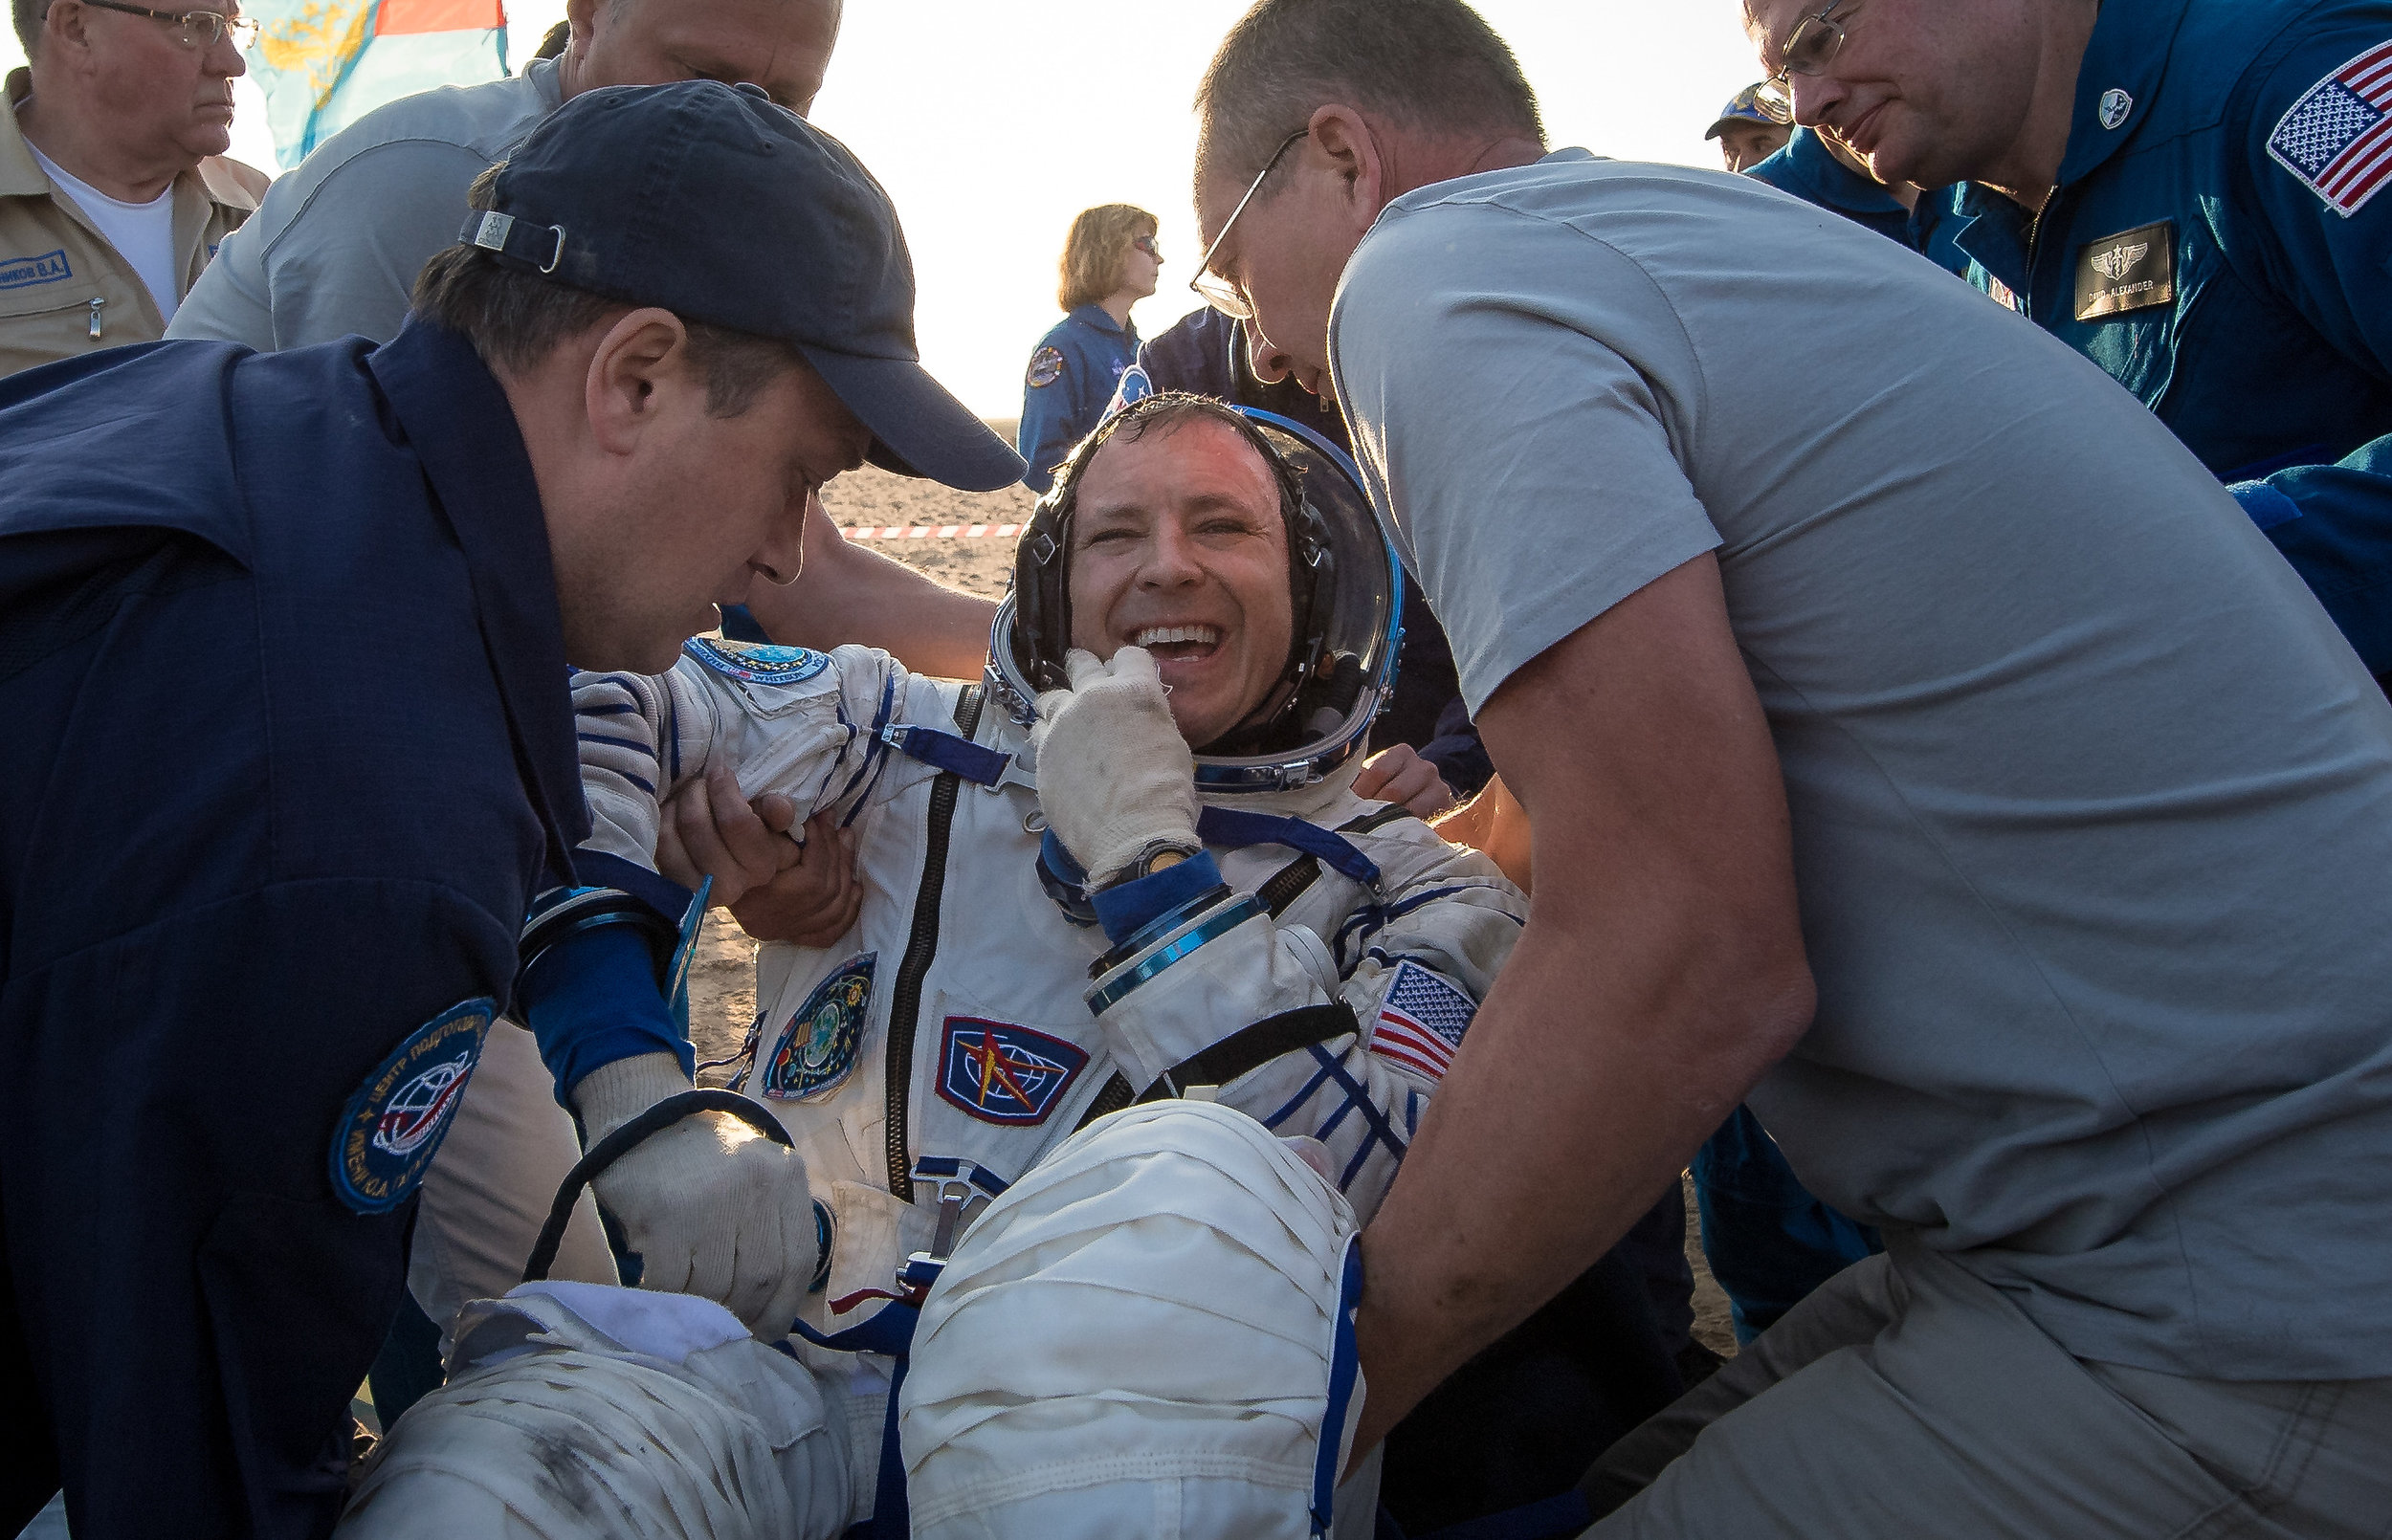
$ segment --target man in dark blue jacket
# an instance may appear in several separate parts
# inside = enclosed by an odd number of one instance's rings
[[[1804,0],[1750,0],[1746,14],[1768,69],[1783,72],[1797,121],[1836,136],[1883,180],[1952,185],[1952,234],[1980,286],[2076,348],[2144,401],[2232,492],[2303,577],[2379,679],[2392,671],[2392,196],[2380,196],[2392,176],[2392,2],[2360,0],[2029,0],[2017,19],[1902,0],[1868,7]]]
[[[1020,463],[920,371],[911,337],[911,273],[887,198],[841,147],[746,88],[694,84],[587,92],[551,118],[492,180],[459,244],[427,268],[408,328],[380,349],[360,339],[269,356],[203,341],[131,347],[19,375],[0,387],[0,1533],[13,1533],[61,1484],[78,1537],[324,1534],[343,1492],[345,1408],[398,1303],[413,1196],[518,977],[519,933],[534,894],[612,881],[573,849],[586,831],[566,664],[654,670],[755,572],[791,576],[807,495],[865,457],[985,490],[1012,480]],[[618,1194],[634,1215],[771,1182],[774,1150],[690,1125],[635,1152],[653,1169]],[[687,1054],[669,1023],[630,1022],[546,1048],[596,1132],[587,1088],[616,1066]],[[653,884],[611,906],[660,930],[687,900]]]

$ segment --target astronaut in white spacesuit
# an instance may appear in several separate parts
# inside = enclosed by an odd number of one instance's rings
[[[856,830],[865,902],[855,927],[826,950],[766,943],[759,960],[759,1016],[738,1087],[786,1131],[814,1217],[811,1248],[789,1221],[727,1246],[708,1287],[682,1234],[630,1234],[653,1282],[713,1292],[764,1323],[797,1317],[793,1354],[809,1369],[853,1462],[843,1525],[874,1513],[895,1363],[886,1348],[966,1225],[1079,1128],[1130,1104],[1177,1097],[1219,1103],[1291,1139],[1366,1221],[1525,916],[1525,900],[1479,852],[1450,845],[1404,810],[1352,793],[1370,722],[1390,685],[1401,623],[1394,560],[1341,454],[1286,424],[1193,397],[1159,396],[1117,413],[1073,455],[1020,542],[1013,593],[999,612],[984,683],[933,680],[862,647],[821,652],[696,640],[665,676],[576,676],[593,848],[653,868],[662,802],[727,767],[743,798],[787,795],[802,816],[833,809]],[[476,1332],[461,1324],[450,1384],[397,1425],[346,1523],[361,1535],[429,1533],[395,1517],[439,1507],[390,1500],[432,1425],[504,1399],[476,1370]],[[610,1116],[581,1108],[592,1141],[689,1084],[682,1066],[660,1052],[617,1064]],[[502,1506],[522,1533],[590,1532],[583,1506],[549,1523],[517,1490]],[[538,1320],[563,1344],[552,1294]]]

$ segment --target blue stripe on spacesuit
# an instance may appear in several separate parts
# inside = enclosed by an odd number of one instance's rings
[[[892,756],[889,747],[880,735],[893,717],[896,701],[896,677],[892,675],[884,680],[880,702],[868,736],[864,769],[869,771],[869,776],[840,825],[842,828],[851,826],[863,810]]]
[[[1348,1111],[1359,1109],[1371,1127],[1375,1139],[1384,1144],[1396,1159],[1401,1160],[1408,1146],[1393,1130],[1362,1086],[1353,1079],[1337,1057],[1317,1044],[1308,1045],[1308,1050],[1345,1092],[1346,1101],[1315,1136],[1325,1142]],[[1340,1180],[1338,1185],[1342,1192],[1359,1173],[1371,1149],[1373,1139],[1364,1139]]]
[[[1316,1094],[1329,1077],[1325,1069],[1317,1072],[1293,1097],[1276,1111],[1262,1120],[1267,1128],[1275,1129],[1291,1117]]]
[[[1333,949],[1339,963],[1340,978],[1349,978],[1363,958],[1360,954],[1349,963],[1344,954],[1347,942],[1366,940],[1394,920],[1437,899],[1467,891],[1504,891],[1496,883],[1478,881],[1450,885],[1412,894],[1390,905],[1368,904],[1348,917],[1337,934]],[[1522,926],[1525,920],[1504,909],[1494,910]]]
[[[864,744],[864,759],[834,798],[816,800],[815,806],[833,805],[853,796],[856,800],[840,826],[847,827],[857,817],[887,757],[887,746],[877,737],[894,713],[895,675],[884,680],[881,696],[871,729],[859,730],[846,713],[843,700],[835,707],[840,724],[850,735],[831,769],[845,760],[847,750],[860,737]]]

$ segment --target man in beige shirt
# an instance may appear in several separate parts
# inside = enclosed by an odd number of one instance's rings
[[[263,172],[228,158],[232,78],[246,72],[240,47],[255,24],[217,12],[155,11],[107,0],[12,0],[12,20],[31,65],[8,75],[0,121],[0,376],[105,346],[156,340],[223,238],[254,210],[269,181]]]

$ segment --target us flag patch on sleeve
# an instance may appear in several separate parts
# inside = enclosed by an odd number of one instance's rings
[[[2270,156],[2308,186],[2331,208],[2346,217],[2358,211],[2392,175],[2392,39],[2359,55],[2305,93],[2286,113],[2270,137]]]
[[[1434,1081],[1445,1075],[1475,1012],[1475,1001],[1438,975],[1408,960],[1401,961],[1383,1000],[1368,1044],[1369,1050],[1396,1065]]]

